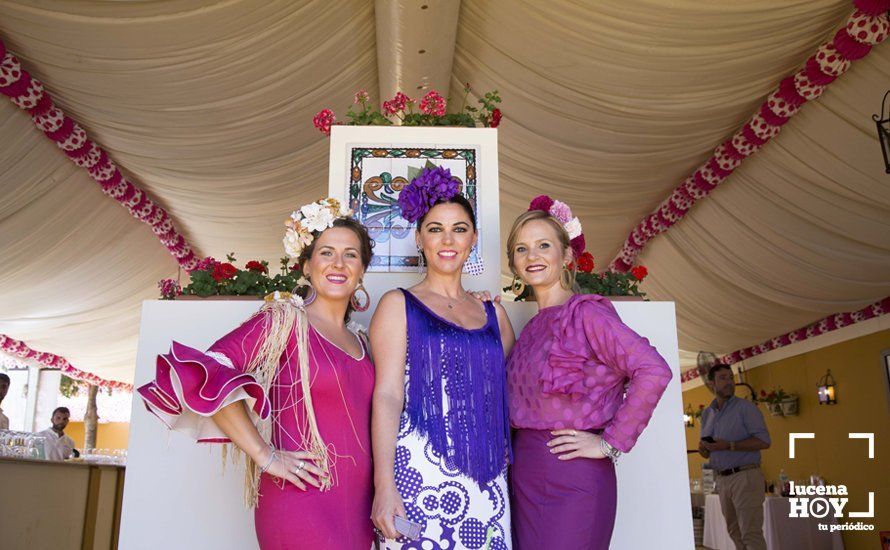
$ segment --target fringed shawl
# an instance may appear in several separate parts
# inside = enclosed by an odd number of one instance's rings
[[[432,449],[466,475],[481,484],[488,483],[502,473],[511,456],[506,387],[505,360],[496,313],[493,304],[485,303],[487,323],[479,329],[465,329],[438,316],[407,290],[402,289],[405,296],[407,323],[406,412],[411,427],[430,440]]]

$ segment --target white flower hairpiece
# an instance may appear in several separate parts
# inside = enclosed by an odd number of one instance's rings
[[[290,217],[285,222],[286,229],[283,241],[286,254],[290,257],[296,259],[300,256],[305,248],[311,244],[318,234],[331,227],[336,219],[352,216],[352,211],[346,207],[337,199],[329,197],[303,206],[291,213]]]

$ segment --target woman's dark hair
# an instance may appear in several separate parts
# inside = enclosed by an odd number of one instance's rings
[[[723,363],[715,363],[709,370],[707,375],[708,381],[713,381],[717,372],[721,370],[729,370],[731,373],[732,371],[731,367],[727,364]]]
[[[352,218],[343,217],[334,219],[332,224],[332,228],[346,228],[351,230],[358,237],[360,244],[359,251],[364,270],[366,270],[370,265],[373,254],[374,243],[364,225]],[[297,261],[302,271],[306,263],[312,256],[321,233],[317,233],[310,244],[304,248]],[[351,302],[347,309],[345,318],[348,322],[353,309]]]
[[[474,232],[477,231],[477,223],[473,207],[467,198],[459,193],[450,199],[437,201],[426,213],[417,220],[417,229],[421,227],[429,212],[434,206],[441,204],[456,204],[462,207],[470,219]]]

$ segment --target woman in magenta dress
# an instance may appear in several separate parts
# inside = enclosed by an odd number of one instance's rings
[[[631,450],[649,420],[672,374],[667,364],[648,341],[623,324],[610,302],[602,296],[575,294],[573,260],[585,249],[580,224],[565,204],[543,196],[534,200],[529,211],[516,220],[508,238],[508,257],[516,288],[531,285],[540,310],[520,334],[508,361],[509,410],[513,433],[514,464],[511,472],[514,546],[518,550],[534,550],[542,548],[608,549],[614,524],[617,492],[614,462],[618,456]]]
[[[285,243],[287,253],[298,260],[312,287],[306,300],[288,293],[271,295],[260,311],[203,353],[173,341],[170,353],[158,357],[156,380],[138,389],[147,407],[171,428],[184,431],[200,442],[231,443],[248,458],[246,476],[248,504],[255,506],[255,527],[261,549],[369,549],[374,536],[371,522],[372,482],[370,415],[374,373],[365,337],[347,323],[350,311],[368,307],[368,298],[360,281],[371,259],[371,242],[366,230],[332,199],[325,199],[296,210],[289,220]]]

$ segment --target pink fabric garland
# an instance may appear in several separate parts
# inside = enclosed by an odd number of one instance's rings
[[[54,354],[43,352],[38,352],[32,349],[25,343],[2,334],[0,334],[0,351],[24,359],[30,360],[49,368],[57,368],[70,377],[96,386],[125,391],[132,391],[132,385],[117,381],[112,381],[101,378],[93,374],[82,371],[72,366],[66,359]]]
[[[823,334],[879,316],[890,313],[890,296],[855,312],[833,314],[821,320],[801,328],[771,339],[758,345],[745,348],[735,351],[720,358],[721,362],[728,364],[733,364],[775,349],[781,348],[796,342],[800,342]],[[681,382],[687,382],[700,376],[698,370],[693,368],[681,373]]]
[[[854,0],[855,9],[841,29],[815,52],[796,73],[784,79],[747,123],[739,129],[731,139],[717,147],[711,157],[679,186],[673,192],[656,210],[647,216],[633,229],[610,266],[612,270],[625,272],[631,268],[647,243],[657,235],[665,231],[682,219],[696,202],[706,197],[736,169],[744,159],[754,154],[766,143],[777,135],[788,119],[799,111],[803,104],[819,97],[830,83],[849,69],[851,62],[860,59],[869,53],[873,46],[883,42],[890,33],[890,20],[887,15],[890,5],[890,0]]]
[[[157,237],[184,269],[191,270],[196,266],[198,259],[185,239],[176,229],[167,212],[151,200],[146,193],[125,179],[106,151],[90,139],[84,129],[55,105],[41,82],[33,78],[21,65],[19,61],[0,39],[0,93],[9,97],[13,103],[30,114],[35,125],[51,140],[77,165],[87,170],[91,178],[102,187],[103,193],[115,199],[135,217],[149,225]]]

